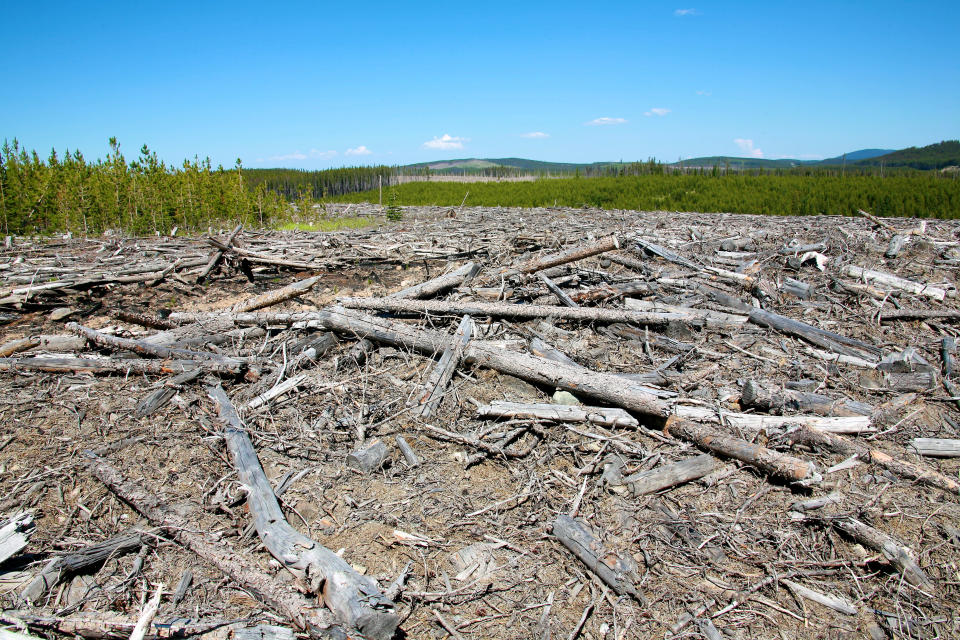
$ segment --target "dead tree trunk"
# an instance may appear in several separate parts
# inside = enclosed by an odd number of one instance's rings
[[[742,389],[741,402],[742,407],[751,407],[775,414],[780,414],[791,411],[816,414],[823,416],[870,416],[875,408],[869,404],[844,399],[836,399],[824,395],[784,389],[776,389],[764,387],[754,380],[748,380]]]
[[[714,470],[717,464],[715,459],[709,454],[704,454],[699,456],[651,470],[642,472],[623,478],[622,484],[627,487],[633,496],[639,496],[657,492],[663,489],[701,478]]]
[[[647,600],[635,586],[638,579],[635,562],[627,556],[606,551],[601,542],[584,523],[562,513],[557,517],[552,526],[552,533],[587,567],[619,595],[630,595],[643,605],[648,605]]]
[[[562,253],[539,257],[528,261],[511,270],[516,273],[532,273],[560,265],[576,261],[602,253],[615,250],[620,248],[619,239],[615,236],[610,236],[592,243],[581,245]]]
[[[423,391],[413,404],[420,405],[418,411],[420,416],[426,418],[438,407],[456,368],[459,364],[465,349],[472,336],[473,325],[470,316],[466,314],[461,321],[455,334],[452,338],[423,386]]]
[[[455,270],[422,283],[391,294],[389,298],[420,299],[428,298],[441,292],[458,286],[472,278],[480,271],[480,264],[470,262]]]
[[[211,256],[206,266],[203,270],[197,277],[197,283],[203,283],[208,276],[219,264],[223,257],[224,253],[223,249],[217,249]],[[242,228],[242,225],[238,224],[234,230],[233,230],[224,245],[229,248],[232,244],[235,238]]]
[[[667,431],[673,436],[693,443],[713,453],[738,460],[754,467],[775,478],[790,482],[817,482],[820,477],[812,463],[784,454],[772,450],[723,433],[711,427],[672,417],[667,422]]]
[[[159,499],[155,490],[149,490],[125,478],[118,470],[96,455],[88,453],[92,473],[112,492],[155,525],[161,528],[177,542],[214,566],[250,593],[258,600],[289,620],[298,628],[308,632],[313,637],[330,637],[342,640],[347,637],[333,625],[329,615],[314,602],[308,600],[273,576],[257,569],[254,562],[248,561],[225,549],[222,544],[197,531],[196,524],[188,521],[168,507]]]
[[[385,598],[373,580],[356,572],[347,562],[325,547],[299,533],[286,521],[273,490],[262,468],[245,429],[228,397],[220,387],[210,387],[207,392],[217,405],[220,419],[225,426],[224,436],[240,479],[248,489],[248,504],[255,527],[266,548],[291,573],[306,580],[314,593],[322,593],[324,602],[344,624],[355,628],[365,635],[380,640],[391,638],[398,625],[393,603]]]
[[[321,276],[316,276],[297,281],[284,287],[249,298],[234,305],[230,310],[236,312],[247,312],[273,305],[308,292],[320,281]]]

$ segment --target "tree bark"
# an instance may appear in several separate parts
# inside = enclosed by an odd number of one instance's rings
[[[224,434],[238,477],[248,489],[248,505],[257,531],[266,548],[285,568],[296,576],[307,580],[313,593],[322,593],[324,602],[345,625],[357,628],[364,635],[380,640],[390,639],[398,625],[393,603],[385,598],[373,580],[356,572],[347,562],[325,547],[299,533],[286,521],[273,490],[261,466],[246,431],[229,399],[220,387],[209,387],[208,394],[217,405],[220,420],[225,425]]]

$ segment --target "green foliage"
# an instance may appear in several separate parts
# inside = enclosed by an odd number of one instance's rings
[[[363,217],[349,217],[347,218],[319,219],[312,222],[299,222],[289,221],[275,226],[279,230],[319,231],[324,232],[337,231],[347,229],[356,229],[365,227],[374,224],[374,219]]]
[[[386,218],[391,221],[401,221],[403,217],[403,211],[399,204],[399,195],[398,188],[395,184],[388,192],[388,205],[385,214]]]
[[[857,166],[878,166],[883,165],[887,167],[907,167],[920,170],[942,169],[949,166],[960,166],[960,140],[949,140],[919,148],[912,147],[877,157],[857,162]]]
[[[782,215],[854,215],[859,208],[881,216],[902,216],[960,218],[960,179],[937,173],[882,176],[875,174],[842,176],[838,173],[811,171],[804,174],[760,172],[752,175],[733,173],[666,173],[620,177],[545,179],[529,182],[489,182],[485,183],[411,182],[395,187],[405,204],[458,207],[468,189],[472,205],[485,206],[548,207],[556,206],[616,209],[718,212]],[[343,202],[376,202],[377,191],[341,195],[336,200]]]
[[[305,193],[316,200],[352,192],[370,190],[378,187],[381,180],[384,185],[390,184],[392,178],[397,172],[397,167],[375,166],[373,167],[349,167],[316,171],[289,169],[246,169],[245,176],[248,186],[255,188],[262,185],[268,191],[277,193],[290,202]]]
[[[213,168],[209,159],[185,161],[181,167],[167,166],[144,144],[135,160],[127,161],[117,140],[111,137],[109,152],[103,160],[88,162],[79,151],[72,153],[67,149],[62,155],[53,150],[47,161],[42,161],[36,152],[29,152],[15,139],[12,143],[5,141],[0,151],[0,209],[4,234],[44,234],[68,231],[85,235],[116,229],[132,234],[168,233],[175,225],[185,232],[204,230],[211,226],[228,226],[241,222],[247,225],[263,225],[289,216],[290,207],[279,195],[262,188],[248,188],[244,179],[245,172],[239,161],[233,169]]]

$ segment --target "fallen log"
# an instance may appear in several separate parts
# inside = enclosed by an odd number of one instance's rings
[[[390,294],[388,297],[408,299],[421,299],[431,297],[439,293],[458,286],[470,280],[480,271],[480,264],[470,262],[455,270],[427,281]]]
[[[639,579],[636,564],[630,556],[606,551],[598,537],[583,522],[562,513],[554,520],[551,533],[592,572],[619,595],[629,595],[645,606],[649,604],[641,592],[635,587]]]
[[[836,435],[808,427],[799,427],[788,432],[782,437],[793,445],[801,444],[845,455],[855,455],[860,459],[882,467],[900,477],[916,481],[960,496],[960,483],[945,475],[893,457],[877,449],[872,449],[865,445]]]
[[[740,404],[744,407],[749,407],[780,415],[785,412],[806,412],[824,416],[870,416],[875,408],[868,404],[841,398],[833,398],[824,395],[787,389],[765,387],[751,378],[743,385]]]
[[[818,482],[822,479],[812,463],[767,448],[723,433],[710,427],[671,416],[667,421],[665,431],[671,435],[692,443],[712,453],[744,462],[777,479],[789,482],[811,483]]]
[[[8,342],[0,346],[0,357],[4,358],[9,357],[16,353],[29,350],[39,345],[40,343],[39,339],[34,337],[26,337]]]
[[[960,457],[960,439],[917,438],[914,438],[909,445],[909,449],[921,456],[934,457]]]
[[[6,520],[0,528],[0,564],[21,551],[27,544],[35,530],[33,515],[28,512],[22,512],[14,515]]]
[[[867,269],[852,265],[846,265],[842,270],[843,274],[861,281],[876,285],[880,285],[892,289],[902,290],[915,295],[922,295],[942,302],[946,297],[955,297],[956,291],[930,285],[910,280],[888,273]]]
[[[21,599],[34,604],[67,576],[100,566],[108,559],[117,555],[139,549],[148,538],[142,531],[128,531],[106,540],[53,559],[42,570],[21,592]]]
[[[703,477],[712,472],[716,467],[716,460],[709,453],[698,456],[650,470],[637,473],[622,479],[622,485],[626,487],[634,497],[649,494]]]
[[[636,428],[639,424],[637,420],[621,408],[606,408],[586,406],[574,406],[545,403],[520,403],[495,401],[488,405],[483,405],[477,409],[477,417],[482,419],[503,418],[527,418],[551,422],[585,422],[610,427],[625,427]]]
[[[346,640],[346,636],[317,603],[309,600],[275,577],[257,569],[254,560],[244,558],[224,548],[221,542],[212,540],[209,535],[199,532],[196,524],[188,521],[162,502],[154,490],[149,490],[125,478],[119,471],[97,455],[88,452],[90,470],[109,490],[156,526],[164,530],[172,539],[218,569],[261,602],[290,621],[293,625],[315,637],[332,638]]]
[[[473,324],[469,315],[465,315],[462,319],[455,334],[450,340],[433,370],[423,385],[423,390],[412,402],[410,406],[417,406],[416,413],[424,418],[429,417],[439,405],[456,368],[459,364],[464,351],[472,336]]]
[[[11,625],[25,625],[33,630],[53,632],[67,636],[75,636],[95,640],[128,640],[137,622],[91,612],[74,616],[47,615],[24,609],[9,609],[0,612],[0,622]],[[144,640],[160,640],[166,638],[186,638],[194,636],[202,636],[209,640],[213,640],[212,636],[208,634],[238,621],[226,620],[195,621],[183,618],[176,618],[165,622],[153,621],[145,631]]]
[[[489,368],[534,383],[556,388],[640,413],[665,418],[669,413],[669,405],[631,381],[612,374],[591,371],[583,367],[557,363],[531,355],[513,352],[474,340],[464,351],[464,363]],[[302,313],[234,314],[229,317],[238,324],[251,325],[298,324],[322,328],[387,344],[396,347],[400,346],[433,355],[445,347],[447,336],[434,331],[418,329],[406,324],[370,316],[338,307],[333,307],[327,310]],[[196,320],[207,316],[203,314],[181,314],[171,314],[173,321]]]
[[[846,534],[859,543],[883,554],[903,575],[910,584],[932,592],[935,591],[935,585],[917,563],[911,550],[888,535],[852,517],[841,517],[830,520],[830,524],[838,530]]]
[[[552,280],[543,272],[541,271],[536,273],[538,277],[544,284],[559,300],[565,307],[576,308],[580,306],[568,295]]]
[[[718,411],[706,407],[683,405],[676,405],[673,412],[679,417],[692,420],[727,424],[736,428],[752,431],[765,430],[770,431],[800,425],[831,433],[856,434],[875,431],[869,416],[845,416],[837,417],[792,415],[786,416],[753,414]]]
[[[602,253],[615,250],[620,248],[620,242],[618,236],[610,236],[595,242],[578,246],[564,252],[532,259],[508,271],[515,273],[531,273],[576,261]]]
[[[113,350],[128,350],[139,354],[168,359],[176,358],[189,360],[206,361],[217,365],[230,373],[240,373],[247,364],[239,360],[207,352],[202,352],[156,345],[141,341],[112,336],[76,323],[67,323],[66,328],[77,333],[95,345]]]
[[[640,300],[628,297],[624,299],[624,305],[627,310],[661,313],[681,314],[690,320],[700,323],[709,328],[739,329],[748,321],[744,315],[738,315],[705,309],[699,309],[674,305],[669,305],[655,302]]]
[[[881,349],[875,346],[806,324],[766,310],[755,308],[749,312],[749,321],[760,326],[772,328],[783,333],[799,337],[811,343],[839,354],[861,358],[871,358],[876,359],[882,353]]]
[[[218,266],[224,255],[224,248],[218,248],[210,257],[208,263],[197,277],[196,281],[202,284],[212,271]],[[226,241],[223,245],[225,248],[229,248],[242,228],[242,224],[238,224],[231,233]]]
[[[952,309],[936,309],[932,310],[912,309],[896,309],[898,310],[880,311],[879,318],[881,322],[886,322],[896,320],[934,320],[955,321],[960,320],[960,311]]]
[[[252,297],[238,303],[231,307],[231,311],[236,312],[247,312],[277,304],[281,302],[308,292],[321,280],[321,276],[316,276],[297,281],[281,288]]]
[[[240,480],[248,489],[247,500],[257,533],[270,553],[292,574],[307,581],[313,593],[322,593],[323,601],[343,623],[374,639],[385,640],[392,637],[399,621],[394,611],[394,604],[385,598],[374,580],[358,573],[347,562],[322,545],[304,536],[290,526],[285,518],[272,488],[264,473],[245,428],[241,422],[232,403],[220,387],[208,387],[208,394],[218,407],[219,420],[224,424],[224,436]]]
[[[0,358],[0,371],[39,371],[61,373],[69,372],[114,373],[177,374],[196,369],[213,373],[234,375],[234,371],[217,363],[191,360],[160,360],[104,358],[95,359],[31,357],[33,358]]]
[[[436,300],[414,300],[387,298],[341,298],[337,303],[344,308],[395,313],[410,313],[422,315],[465,315],[514,319],[552,318],[569,321],[614,323],[619,322],[647,325],[662,326],[674,321],[697,323],[698,319],[695,314],[673,312],[668,313],[645,312],[604,308],[582,307],[574,308],[559,306]]]

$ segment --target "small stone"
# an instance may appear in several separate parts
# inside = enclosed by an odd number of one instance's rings
[[[50,313],[49,318],[52,321],[59,321],[64,319],[75,313],[78,310],[68,307],[60,307],[55,309]]]
[[[553,402],[556,404],[571,406],[581,405],[580,401],[572,394],[566,391],[558,390],[553,396]]]

